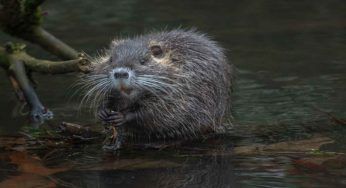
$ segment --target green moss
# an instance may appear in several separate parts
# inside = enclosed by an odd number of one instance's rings
[[[322,151],[318,149],[313,149],[307,154],[313,155],[311,156],[322,157],[328,157],[337,155],[337,153],[333,152]]]
[[[27,125],[23,127],[22,126],[22,131],[27,134],[33,137],[34,138],[38,138],[44,135],[45,135],[45,131],[42,129],[33,128],[31,125]]]
[[[39,6],[43,1],[41,0],[0,0],[0,5],[2,5],[2,11],[0,14],[0,25],[4,31],[12,35],[18,36],[23,38],[29,33],[33,31],[33,29],[40,25],[42,21],[42,12]]]

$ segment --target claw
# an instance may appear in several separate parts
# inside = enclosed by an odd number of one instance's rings
[[[113,111],[108,109],[102,108],[98,113],[98,118],[105,124],[112,124],[114,126],[119,126],[123,124],[125,119],[123,114],[119,112]]]

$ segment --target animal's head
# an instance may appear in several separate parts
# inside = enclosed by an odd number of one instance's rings
[[[112,41],[109,49],[102,55],[94,60],[95,69],[88,75],[82,79],[84,89],[86,93],[83,101],[89,103],[89,100],[95,107],[107,98],[117,98],[123,101],[135,102],[144,97],[152,97],[161,98],[169,96],[172,94],[181,92],[179,88],[181,83],[177,80],[183,78],[180,67],[182,62],[177,59],[179,58],[168,41],[154,39],[150,35],[129,39]]]

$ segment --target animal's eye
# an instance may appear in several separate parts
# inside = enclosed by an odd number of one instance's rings
[[[163,53],[163,51],[159,45],[155,45],[150,47],[151,52],[154,57],[161,57]]]
[[[149,58],[143,58],[141,59],[140,60],[140,64],[143,65],[147,63],[148,59]]]

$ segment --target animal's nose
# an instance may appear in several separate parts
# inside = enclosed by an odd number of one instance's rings
[[[117,79],[128,79],[129,75],[128,72],[124,71],[120,71],[118,72],[114,72],[114,78]]]

